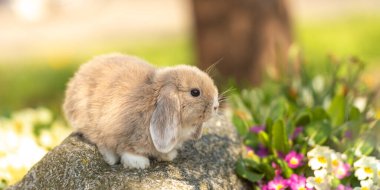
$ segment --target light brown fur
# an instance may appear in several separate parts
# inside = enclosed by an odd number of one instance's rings
[[[115,160],[107,160],[107,154],[122,158],[125,153],[144,157],[151,156],[164,160],[172,160],[176,155],[175,151],[185,140],[201,138],[202,124],[216,112],[218,92],[211,78],[205,73],[195,67],[182,65],[180,66],[157,69],[144,61],[137,58],[120,54],[111,54],[97,57],[82,66],[68,84],[63,108],[67,119],[72,126],[92,142],[96,144],[108,163],[115,164]],[[190,91],[197,87],[201,92],[201,96],[195,97],[191,96]],[[123,163],[125,167],[132,167],[145,168],[146,166],[135,166],[129,163]]]

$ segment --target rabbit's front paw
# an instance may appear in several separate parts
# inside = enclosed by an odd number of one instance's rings
[[[131,168],[144,169],[148,167],[149,167],[150,163],[149,159],[143,156],[142,156],[127,152],[125,152],[121,157],[121,161],[124,167],[127,168]]]
[[[116,153],[111,150],[104,147],[99,147],[99,150],[102,155],[104,160],[110,165],[114,165],[119,161],[119,157]]]

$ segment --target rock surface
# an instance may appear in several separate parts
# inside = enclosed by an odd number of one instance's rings
[[[151,159],[151,166],[147,169],[143,170],[133,169],[125,169],[119,164],[111,167],[105,163],[95,146],[88,143],[77,135],[71,135],[60,145],[51,151],[29,171],[23,179],[8,189],[166,189],[245,189],[244,183],[236,175],[234,171],[234,166],[240,151],[240,142],[233,126],[228,123],[225,119],[213,119],[208,123],[200,140],[187,142],[179,152],[178,157],[172,162],[161,162]]]

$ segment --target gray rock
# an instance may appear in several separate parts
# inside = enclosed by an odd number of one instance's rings
[[[178,157],[172,162],[161,162],[151,159],[151,166],[147,169],[143,170],[133,169],[125,169],[120,164],[111,167],[105,163],[95,146],[88,143],[77,135],[71,135],[58,146],[51,151],[29,171],[23,179],[8,189],[166,189],[246,189],[245,184],[236,175],[234,171],[234,166],[240,151],[240,142],[233,126],[223,119],[214,119],[208,123],[201,140],[187,142],[179,152]]]

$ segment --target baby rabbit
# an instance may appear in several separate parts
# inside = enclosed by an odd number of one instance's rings
[[[218,91],[212,79],[204,72],[193,66],[180,65],[175,67],[157,68],[138,58],[120,54],[111,54],[97,57],[81,66],[79,70],[68,84],[63,107],[66,118],[71,125],[86,138],[96,144],[105,161],[110,165],[114,165],[120,160],[125,168],[138,168],[143,169],[149,167],[149,156],[168,161],[173,160],[177,155],[177,150],[184,141],[191,139],[200,139],[202,132],[202,124],[217,112],[219,106],[218,97]]]

